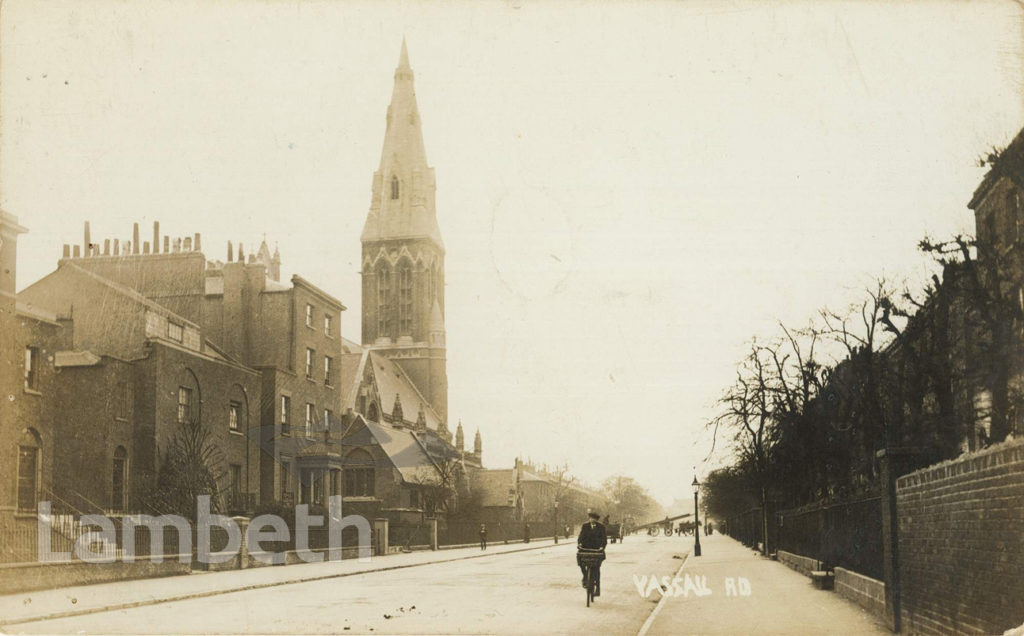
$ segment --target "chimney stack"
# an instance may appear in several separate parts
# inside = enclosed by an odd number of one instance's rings
[[[159,253],[159,221],[154,221],[153,232],[153,239],[152,243],[153,247],[153,254]]]

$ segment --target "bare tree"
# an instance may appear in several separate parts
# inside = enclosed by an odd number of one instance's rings
[[[423,487],[424,507],[428,514],[443,514],[447,516],[459,506],[459,486],[464,477],[464,470],[461,460],[453,457],[435,458],[432,466],[420,466],[411,478],[409,482]]]
[[[989,440],[993,442],[1003,441],[1010,430],[1009,412],[1011,403],[1010,382],[1014,354],[1017,344],[1014,338],[1014,325],[1019,325],[1024,317],[1024,304],[1021,300],[1020,284],[1014,285],[1007,275],[1012,268],[1005,255],[993,244],[958,234],[950,241],[934,242],[927,237],[919,243],[919,248],[945,267],[947,282],[953,282],[966,299],[966,323],[972,317],[976,317],[980,333],[976,343],[979,350],[975,352],[967,351],[967,355],[975,354],[984,372],[982,382],[991,395]],[[956,280],[950,281],[951,273]]]

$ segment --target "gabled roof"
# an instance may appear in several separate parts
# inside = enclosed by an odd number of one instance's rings
[[[366,429],[372,434],[382,449],[407,483],[420,483],[425,479],[436,473],[437,468],[422,446],[411,431],[372,422],[365,422]]]
[[[968,208],[975,209],[984,199],[1001,178],[1007,178],[1014,182],[1019,188],[1024,188],[1024,129],[1022,129],[1011,142],[992,166],[979,185],[968,204]]]
[[[374,375],[380,399],[383,403],[378,405],[382,411],[390,414],[397,394],[402,406],[404,419],[414,422],[421,406],[424,412],[427,428],[434,430],[438,429],[441,419],[400,366],[382,354],[370,350],[368,359],[372,362]]]
[[[342,411],[349,409],[355,409],[357,399],[364,372],[364,367],[367,357],[366,353],[343,353],[340,362],[340,371],[339,386],[342,397]]]
[[[153,301],[131,288],[115,282],[66,260],[58,269],[31,285],[20,293],[31,299],[36,288],[45,288],[46,281],[65,276],[84,276],[97,282],[129,300],[178,323],[199,330],[198,325],[176,314],[165,307]],[[70,313],[64,309],[70,309],[70,302],[67,307],[58,308],[58,313]]]

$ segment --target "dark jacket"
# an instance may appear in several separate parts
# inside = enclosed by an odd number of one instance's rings
[[[578,537],[578,546],[589,549],[604,549],[607,544],[607,539],[605,526],[598,521],[584,523]]]

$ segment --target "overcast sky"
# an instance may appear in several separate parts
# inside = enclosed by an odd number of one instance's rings
[[[231,1],[217,2],[3,2],[0,17],[0,204],[31,230],[19,240],[19,288],[54,270],[63,242],[82,242],[82,221],[91,220],[93,239],[130,237],[134,221],[148,237],[154,219],[172,237],[201,232],[207,257],[225,259],[228,239],[254,248],[263,236],[280,247],[285,277],[298,272],[347,304],[342,333],[360,340],[359,234],[368,208],[402,36],[407,38],[429,162],[437,172],[437,213],[447,250],[447,325],[451,423],[482,430],[486,466],[508,467],[518,453],[549,464],[568,462],[572,472],[591,483],[613,474],[631,474],[665,502],[690,495],[693,465],[703,477],[710,439],[702,431],[750,338],[774,335],[777,321],[801,326],[823,305],[840,307],[859,298],[874,276],[920,280],[927,265],[914,246],[925,233],[941,236],[974,229],[966,203],[983,173],[974,162],[990,146],[1006,144],[1024,123],[1024,8],[1015,2],[924,2],[888,5],[863,2],[403,3]]]

